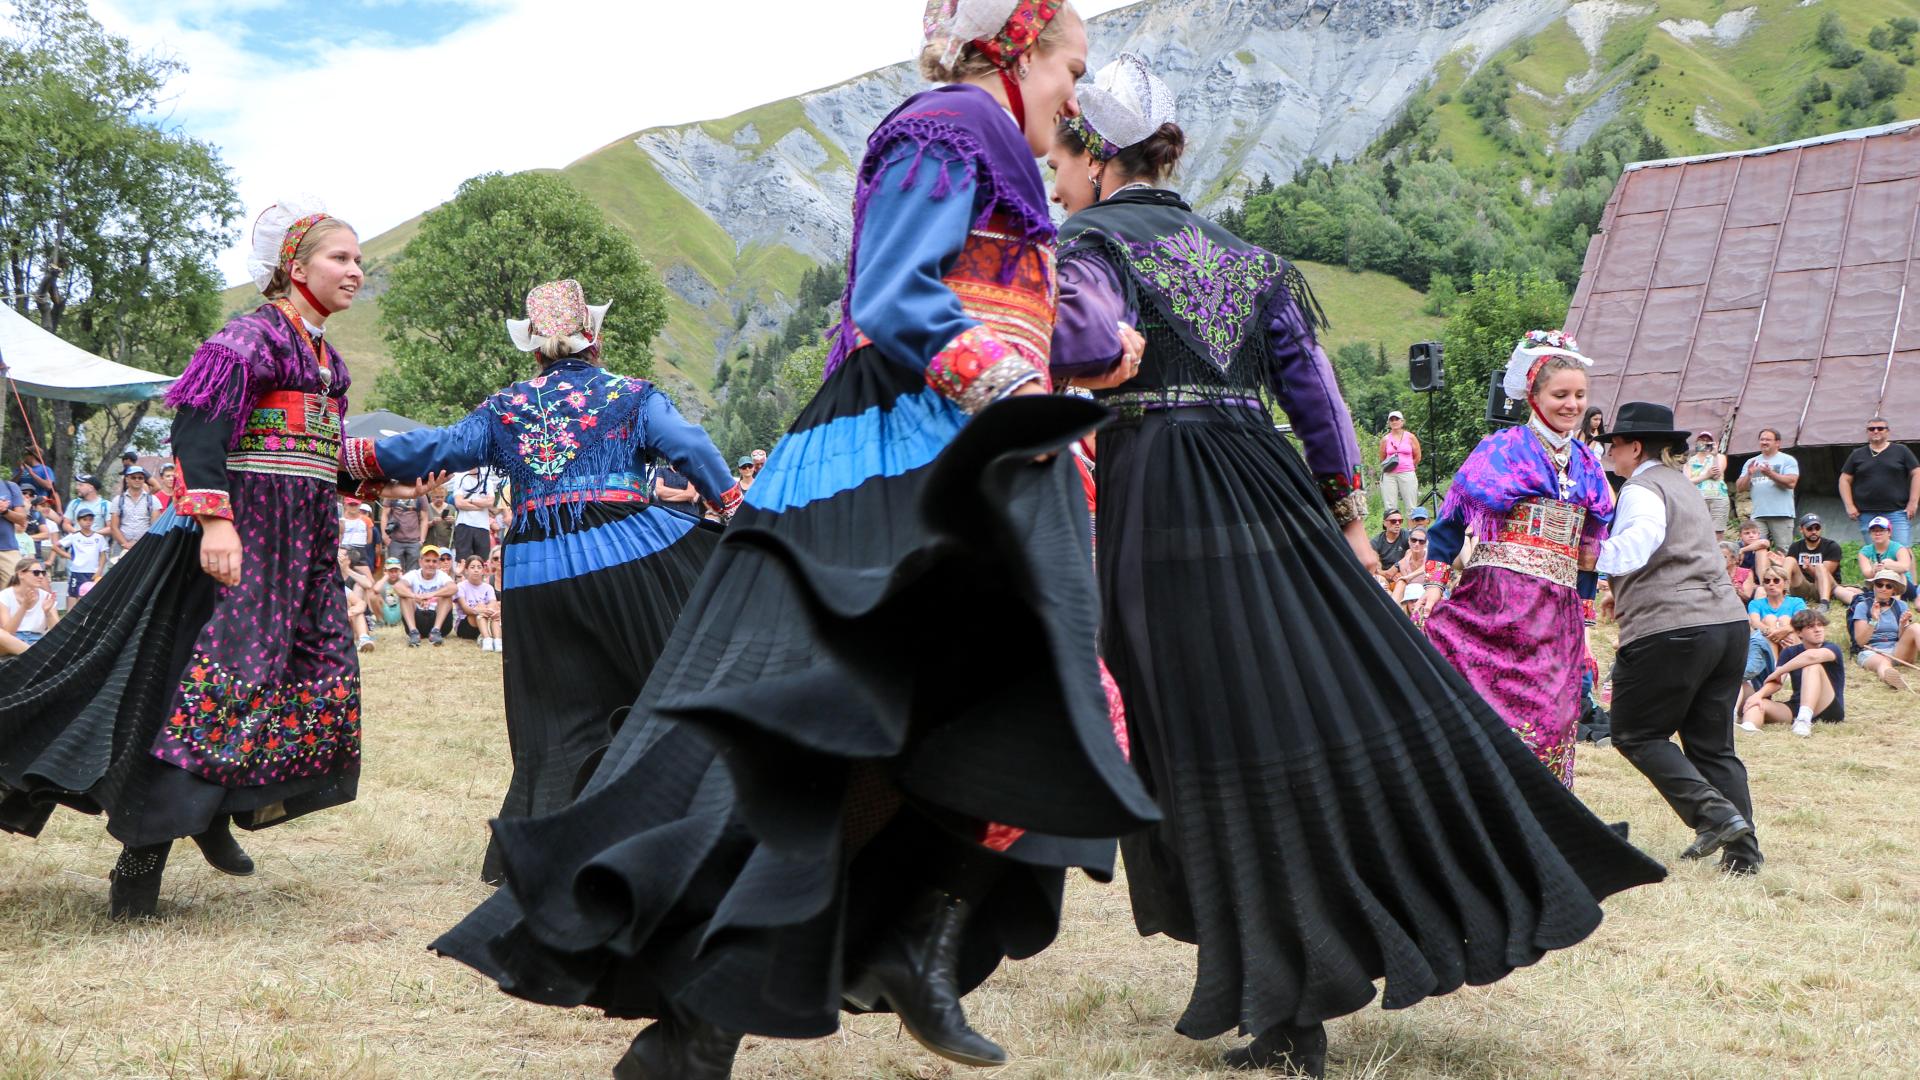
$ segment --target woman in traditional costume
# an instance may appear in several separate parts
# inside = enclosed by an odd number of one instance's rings
[[[1138,325],[1148,344],[1138,377],[1094,394],[1122,415],[1101,433],[1098,501],[1104,654],[1126,698],[1134,764],[1166,815],[1159,825],[1122,840],[1137,927],[1199,945],[1197,984],[1176,1030],[1200,1040],[1238,1029],[1257,1038],[1225,1056],[1237,1068],[1291,1067],[1320,1076],[1327,1051],[1324,1021],[1361,1008],[1385,978],[1385,1005],[1397,1009],[1468,983],[1485,984],[1587,936],[1601,920],[1600,897],[1662,877],[1664,871],[1599,822],[1530,755],[1465,681],[1439,658],[1368,573],[1376,559],[1363,526],[1358,445],[1329,361],[1314,339],[1311,295],[1297,269],[1198,216],[1162,182],[1184,146],[1171,94],[1137,57],[1122,56],[1081,93],[1082,116],[1061,125],[1054,157],[1059,195],[1073,214],[1062,227],[1060,312],[1052,354],[1056,370],[1105,381],[1124,354],[1119,325]],[[1284,405],[1306,458],[1276,429],[1264,399]]]
[[[537,285],[526,297],[527,318],[506,324],[515,348],[541,356],[539,373],[496,392],[454,426],[348,441],[345,457],[350,475],[363,482],[491,467],[508,477],[514,521],[506,533],[501,602],[515,617],[502,628],[515,647],[503,650],[506,714],[514,773],[499,817],[509,819],[549,814],[569,804],[650,672],[718,541],[719,527],[652,502],[648,478],[650,463],[664,458],[722,515],[737,507],[741,494],[705,430],[681,417],[668,395],[646,380],[613,374],[602,367],[602,324],[611,305],[590,305],[576,280]],[[497,884],[503,872],[498,847],[488,847],[482,879]]]
[[[166,398],[176,412],[171,435],[176,467],[174,499],[143,540],[33,650],[0,670],[0,827],[36,836],[57,804],[107,816],[109,833],[126,845],[110,878],[113,917],[151,917],[173,840],[192,836],[211,865],[231,875],[249,875],[255,867],[228,827],[259,829],[354,799],[360,764],[360,698],[357,661],[337,569],[340,427],[350,378],[323,331],[329,316],[350,306],[364,279],[355,233],[308,199],[271,206],[253,224],[251,271],[268,303],[234,320],[200,347]]]
[[[1530,421],[1486,435],[1463,463],[1428,534],[1427,632],[1433,643],[1499,713],[1543,764],[1571,788],[1586,661],[1584,600],[1592,600],[1597,580],[1593,567],[1613,513],[1613,494],[1594,448],[1576,437],[1586,408],[1587,360],[1562,331],[1533,331],[1516,346],[1506,370],[1504,388],[1509,397],[1529,402]],[[1469,528],[1479,541],[1446,600],[1439,599]]]
[[[804,1039],[834,1032],[842,1006],[894,1010],[913,1038],[962,1064],[1000,1064],[1005,1052],[969,1026],[959,999],[1003,960],[1039,953],[1056,935],[1066,867],[1109,874],[1116,838],[1157,816],[1113,739],[1095,657],[1096,607],[1082,489],[1067,448],[1101,418],[1091,403],[1045,394],[1054,295],[1047,193],[1035,163],[1085,66],[1085,27],[1059,0],[949,0],[930,9],[923,71],[943,86],[913,96],[875,129],[857,177],[848,290],[822,387],[772,451],[605,760],[573,807],[544,818],[496,822],[507,886],[433,946],[495,978],[508,993],[555,1005],[594,1005],[617,1017],[655,1017],[614,1070],[620,1078],[699,1080],[728,1076],[741,1033]]]

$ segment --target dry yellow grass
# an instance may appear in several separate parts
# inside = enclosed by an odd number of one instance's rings
[[[232,1080],[450,1080],[604,1076],[635,1025],[517,1002],[423,946],[486,894],[473,875],[508,772],[496,658],[464,643],[407,651],[390,630],[366,662],[368,761],[359,803],[247,838],[262,868],[251,880],[221,878],[185,846],[169,871],[161,924],[123,927],[105,919],[106,873],[116,851],[97,820],[63,812],[38,843],[0,835],[0,1080],[103,1077]],[[1591,940],[1501,982],[1392,1014],[1374,1008],[1333,1023],[1333,1077],[1908,1077],[1920,1072],[1920,697],[1899,697],[1850,668],[1852,722],[1803,741],[1777,730],[1743,738],[1769,863],[1757,880],[1734,880],[1676,861],[1670,881],[1614,899],[1605,925]],[[1227,1077],[1209,1066],[1225,1042],[1195,1045],[1170,1032],[1190,985],[1192,949],[1133,933],[1124,888],[1075,881],[1060,943],[1037,960],[1006,967],[969,1002],[976,1024],[1008,1045],[1015,1063],[979,1076],[1013,1080]],[[749,1039],[736,1074],[743,1078],[936,1078],[967,1075],[920,1051],[885,1017],[867,1017],[832,1038],[803,1044]],[[1631,820],[1636,841],[1667,859],[1690,838],[1650,789],[1612,750],[1582,750],[1579,791],[1604,818]]]

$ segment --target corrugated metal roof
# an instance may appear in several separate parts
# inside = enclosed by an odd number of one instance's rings
[[[1680,428],[1718,430],[1732,453],[1755,451],[1760,428],[1778,428],[1789,446],[1843,445],[1860,441],[1862,421],[1876,412],[1910,416],[1920,412],[1920,258],[1914,247],[1920,222],[1920,120],[1747,151],[1638,163],[1624,171],[1588,249],[1567,322],[1594,363],[1591,397],[1610,417],[1621,400],[1653,401],[1673,406]]]

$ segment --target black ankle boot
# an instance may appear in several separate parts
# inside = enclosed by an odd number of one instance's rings
[[[882,941],[846,994],[847,1000],[862,1009],[891,1008],[911,1036],[931,1052],[961,1064],[984,1067],[1006,1064],[1006,1051],[968,1025],[960,1000],[957,972],[958,953],[970,908],[966,902],[941,891],[932,891],[919,901]]]
[[[125,847],[110,875],[110,915],[114,920],[156,918],[158,894],[168,854],[172,846],[170,842],[138,848]]]
[[[1326,1031],[1323,1024],[1315,1024],[1308,1027],[1278,1026],[1261,1033],[1250,1045],[1225,1052],[1223,1062],[1229,1068],[1243,1070],[1261,1070],[1284,1069],[1312,1078],[1324,1078],[1327,1049]]]
[[[615,1080],[728,1080],[742,1035],[726,1032],[700,1021],[688,1019],[663,1019],[651,1024],[636,1036],[625,1055],[616,1064],[612,1073]]]
[[[221,815],[216,817],[208,829],[192,838],[209,864],[224,873],[235,876],[249,876],[255,872],[255,864],[245,850],[241,848],[231,831],[231,816]]]

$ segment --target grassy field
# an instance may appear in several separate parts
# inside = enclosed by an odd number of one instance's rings
[[[261,872],[245,881],[220,877],[184,846],[169,871],[159,924],[123,926],[106,920],[106,874],[116,851],[96,819],[61,812],[39,842],[0,836],[0,1080],[176,1079],[183,1080],[458,1080],[605,1076],[635,1025],[512,1001],[460,965],[428,955],[425,944],[487,894],[476,878],[487,816],[496,809],[508,775],[497,658],[464,645],[405,650],[391,630],[366,660],[367,758],[360,802],[248,838]],[[1736,881],[1674,859],[1670,881],[1615,898],[1604,926],[1587,942],[1503,981],[1391,1014],[1372,1008],[1334,1023],[1331,1076],[1351,1078],[1911,1076],[1920,1057],[1920,825],[1920,698],[1871,685],[1850,665],[1850,722],[1801,741],[1781,731],[1741,736],[1769,862],[1759,878]],[[1227,1077],[1209,1066],[1226,1041],[1195,1045],[1170,1032],[1190,984],[1193,949],[1133,933],[1124,887],[1074,881],[1060,943],[1034,961],[1009,965],[968,1001],[974,1022],[1009,1046],[1014,1063],[983,1076],[1012,1080]],[[968,1074],[926,1055],[884,1017],[866,1017],[832,1038],[802,1043],[749,1039],[735,1075],[745,1078],[936,1080]],[[1630,820],[1635,841],[1668,860],[1690,836],[1616,752],[1582,749],[1578,791],[1604,818]]]

